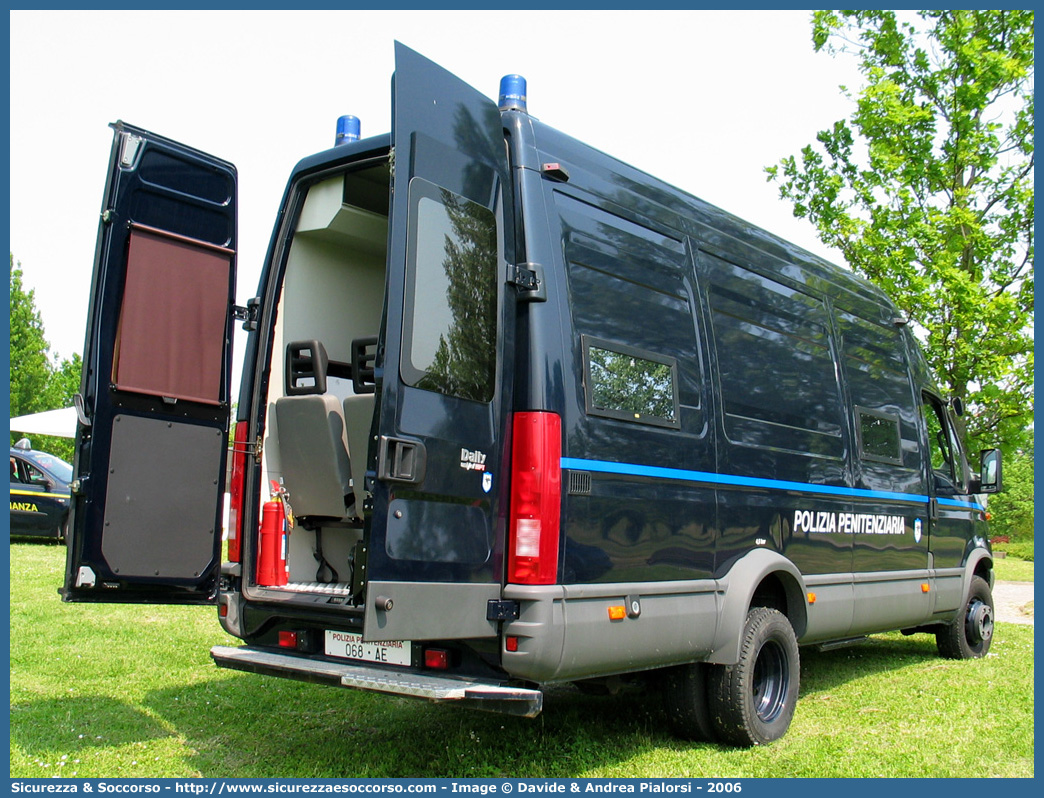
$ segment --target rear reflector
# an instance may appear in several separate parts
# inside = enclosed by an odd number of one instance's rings
[[[229,488],[229,510],[227,536],[229,562],[240,562],[242,533],[241,525],[243,514],[244,484],[249,445],[247,441],[248,425],[246,421],[238,421],[235,427],[232,451],[232,470]]]
[[[547,412],[521,412],[514,415],[511,484],[511,510],[509,522],[508,582],[519,584],[554,584],[557,579],[561,493],[561,420],[558,415]]]
[[[505,647],[507,651],[512,652],[517,652],[519,647],[519,638],[515,636],[509,636],[505,638]]]
[[[424,656],[425,667],[436,669],[448,669],[449,665],[449,651],[442,649],[425,649]]]
[[[280,647],[296,648],[298,644],[298,633],[295,631],[284,631],[286,630],[278,632],[278,643]]]

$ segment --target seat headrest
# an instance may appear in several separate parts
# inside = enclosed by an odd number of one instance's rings
[[[285,396],[295,396],[327,393],[327,373],[329,361],[325,347],[317,340],[291,342],[287,347],[285,363]]]

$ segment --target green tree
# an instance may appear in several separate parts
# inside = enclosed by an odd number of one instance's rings
[[[824,243],[839,249],[850,266],[882,287],[912,321],[942,387],[969,407],[968,434],[980,445],[1001,443],[1014,452],[1031,427],[1033,404],[1033,229],[1034,114],[1033,83],[1034,16],[1032,11],[974,10],[902,12],[865,10],[814,12],[813,41],[816,51],[856,55],[866,85],[850,96],[856,102],[852,116],[817,134],[817,143],[767,169],[798,217],[808,217]]]
[[[50,346],[45,337],[42,319],[35,305],[34,290],[26,291],[23,285],[21,263],[16,266],[12,253],[10,261],[10,412],[12,417],[51,409],[47,405],[48,385],[51,377]]]
[[[1003,491],[997,495],[989,497],[988,508],[991,515],[990,532],[992,536],[1003,535],[1010,537],[1013,542],[1031,544],[1034,537],[1034,470],[1032,432],[1028,447],[1008,454],[1003,464]]]
[[[10,413],[11,417],[71,406],[73,394],[79,391],[82,360],[79,354],[74,353],[71,358],[59,360],[51,355],[51,347],[46,338],[42,318],[35,304],[34,290],[25,290],[21,264],[16,264],[12,253],[10,259]],[[35,449],[50,452],[71,462],[73,454],[73,443],[71,439],[46,436],[33,436],[31,440]],[[12,444],[23,436],[19,433],[11,433]]]

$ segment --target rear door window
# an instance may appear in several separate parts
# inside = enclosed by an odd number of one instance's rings
[[[402,377],[408,385],[464,399],[487,402],[493,398],[496,371],[497,255],[497,232],[495,214],[487,208],[417,177],[410,182],[410,219],[407,249],[407,276],[401,368]]]

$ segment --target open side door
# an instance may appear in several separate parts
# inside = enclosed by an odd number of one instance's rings
[[[501,503],[507,501],[504,461],[510,367],[503,353],[510,350],[514,308],[505,297],[506,263],[513,239],[508,166],[502,119],[495,103],[445,70],[397,42],[393,96],[394,175],[385,314],[377,360],[379,418],[367,577],[364,640],[495,637],[498,623],[487,619],[487,601],[499,598],[503,568],[498,545]]]
[[[230,410],[230,366],[235,287],[236,209],[236,172],[233,165],[119,121],[112,126],[115,132],[97,242],[84,359],[74,473],[72,518],[63,598],[67,601],[166,603],[212,603],[215,599],[220,558],[227,438]]]

